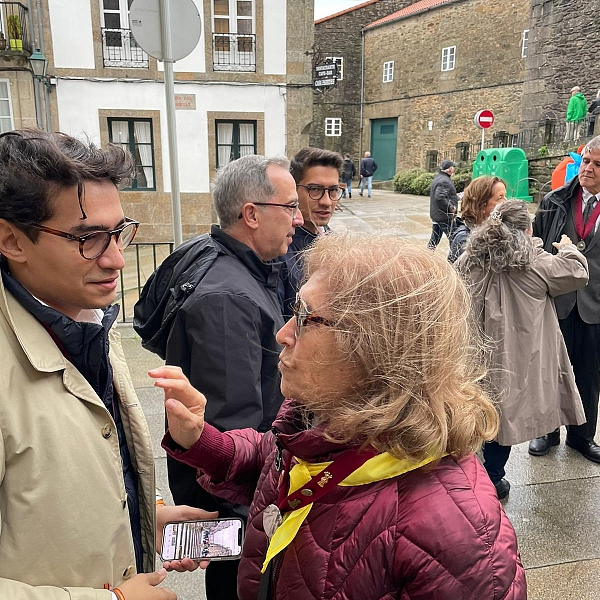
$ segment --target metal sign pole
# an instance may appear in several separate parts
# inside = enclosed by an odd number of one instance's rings
[[[485,131],[485,130],[486,129],[482,129],[481,149],[482,150],[484,150]]]
[[[176,248],[182,244],[182,223],[179,178],[176,122],[173,67],[170,13],[170,0],[160,0],[161,39],[164,69],[166,105],[166,111],[168,132],[170,163],[171,191],[174,244]]]

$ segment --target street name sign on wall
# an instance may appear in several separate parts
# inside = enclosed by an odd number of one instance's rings
[[[494,115],[492,111],[487,109],[485,109],[477,112],[475,116],[474,121],[477,126],[482,129],[486,129],[492,126],[494,122]]]

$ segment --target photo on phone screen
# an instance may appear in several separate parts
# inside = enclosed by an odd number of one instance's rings
[[[184,558],[190,558],[195,560],[208,559],[217,559],[222,560],[239,558],[241,554],[243,538],[243,523],[241,519],[224,519],[167,523],[164,528],[161,557],[164,561],[177,560]]]

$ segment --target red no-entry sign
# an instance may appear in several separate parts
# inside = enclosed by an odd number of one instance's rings
[[[494,122],[494,115],[492,111],[487,109],[485,109],[477,112],[474,119],[474,123],[481,129],[486,129],[492,126]]]

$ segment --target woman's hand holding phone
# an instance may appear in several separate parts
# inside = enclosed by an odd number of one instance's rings
[[[167,574],[166,569],[160,569],[159,571],[150,573],[144,573],[136,575],[130,579],[121,583],[118,587],[127,600],[177,600],[176,594],[167,588],[161,587],[157,587],[165,578]]]
[[[199,439],[204,427],[204,415],[206,403],[206,397],[194,388],[178,366],[164,366],[148,371],[149,376],[155,379],[154,386],[164,389],[165,397],[165,407],[167,415],[168,427],[171,436],[176,443],[187,450]]]

